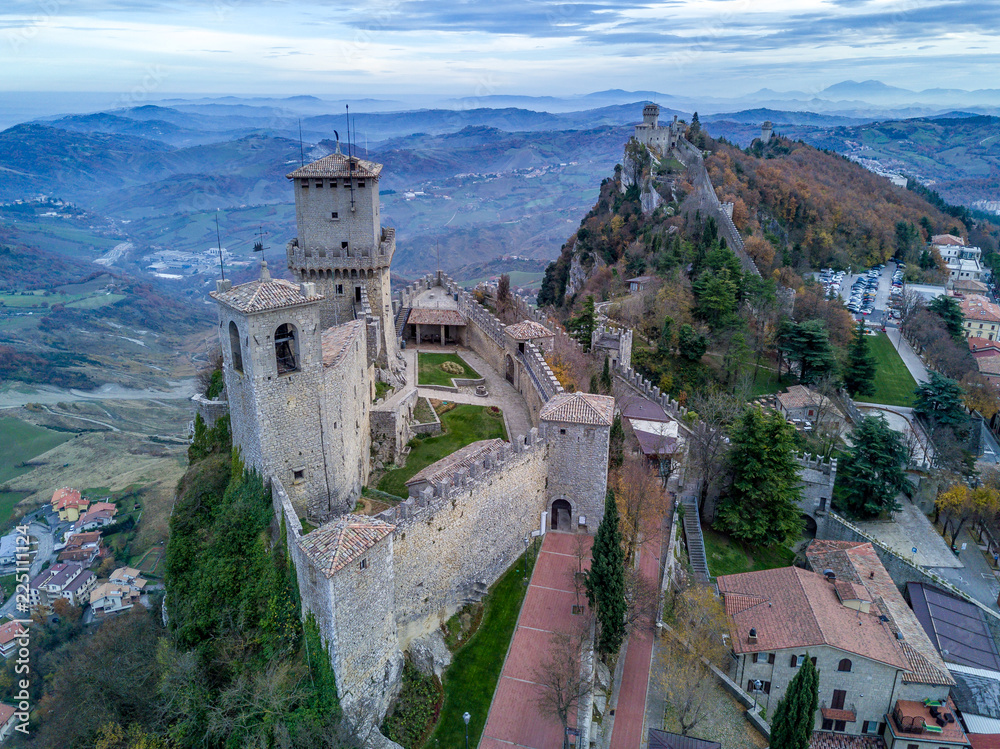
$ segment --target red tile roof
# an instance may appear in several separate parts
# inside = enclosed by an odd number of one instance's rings
[[[1000,306],[994,303],[984,296],[974,294],[966,296],[960,300],[960,305],[966,321],[971,321],[1000,322]]]
[[[13,718],[16,711],[14,706],[4,703],[0,703],[0,727],[4,726]]]
[[[315,530],[300,539],[299,545],[302,550],[320,569],[325,575],[330,576],[342,569],[392,533],[396,526],[372,517],[353,515],[348,515]]]
[[[579,392],[557,394],[544,405],[539,414],[540,419],[551,421],[583,424],[590,425],[606,425],[610,426],[613,420],[615,402],[613,397]]]
[[[512,325],[508,325],[505,329],[506,334],[515,340],[529,340],[537,338],[554,336],[553,332],[544,326],[532,320],[525,320]]]
[[[236,286],[226,291],[212,291],[210,296],[232,308],[245,313],[249,313],[283,308],[320,300],[323,296],[316,294],[304,296],[300,286],[283,279],[271,279],[267,277]]]
[[[903,675],[903,682],[953,685],[954,681],[939,654],[912,610],[907,604],[892,578],[885,569],[871,543],[863,542],[812,540],[807,548],[806,554],[809,565],[813,570],[833,569],[839,580],[863,585],[871,595],[873,600],[872,615],[884,615],[888,620],[887,625],[892,634],[900,633],[903,639],[895,640],[908,664],[910,672]]]
[[[287,178],[341,178],[345,177],[366,178],[378,178],[384,165],[354,157],[349,160],[347,155],[337,152],[302,167],[286,175]]]
[[[0,628],[0,645],[6,645],[20,635],[27,631],[19,621],[13,621],[3,624]]]
[[[350,343],[360,332],[364,325],[364,320],[356,319],[343,324],[331,327],[323,332],[321,338],[321,347],[324,367],[336,366],[342,359]]]
[[[810,741],[810,749],[885,749],[885,742],[880,736],[855,736],[843,734],[820,732],[814,732]]]
[[[55,491],[52,498],[51,503],[54,509],[58,511],[68,507],[81,507],[85,509],[89,504],[88,500],[82,499],[79,491],[68,487],[64,487]]]
[[[876,614],[866,614],[848,608],[841,603],[833,586],[821,574],[792,567],[723,576],[717,580],[729,616],[733,650],[737,653],[747,653],[806,647],[823,644],[905,670],[908,664],[888,627],[880,621]],[[748,642],[751,627],[756,630],[756,643]],[[755,605],[748,605],[748,598],[763,599]],[[734,594],[740,596],[731,603],[728,598]]]
[[[445,309],[419,308],[412,308],[407,319],[407,324],[437,325],[464,326],[468,323],[465,316],[457,310]]]

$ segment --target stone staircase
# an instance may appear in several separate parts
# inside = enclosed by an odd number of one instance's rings
[[[693,495],[688,495],[680,497],[680,502],[684,509],[684,515],[683,522],[690,564],[695,579],[698,583],[705,584],[710,583],[710,577],[705,546],[701,528],[697,496]]]
[[[409,307],[401,307],[397,315],[395,323],[396,334],[397,338],[401,337],[403,333],[403,329],[407,321],[411,308]]]

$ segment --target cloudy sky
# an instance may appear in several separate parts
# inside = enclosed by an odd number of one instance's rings
[[[1000,88],[1000,3],[995,0],[628,0],[341,0],[299,3],[276,0],[4,0],[0,8],[0,91],[196,92],[253,94],[388,95],[414,91],[460,97],[490,94],[572,95],[610,88],[649,89],[672,93],[729,96],[767,87],[811,93],[840,80],[876,78],[902,87]]]

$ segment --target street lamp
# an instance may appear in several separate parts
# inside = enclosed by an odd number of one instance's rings
[[[466,749],[468,749],[469,743],[468,728],[471,718],[470,712],[466,712],[463,714],[463,718],[465,725],[465,739]]]

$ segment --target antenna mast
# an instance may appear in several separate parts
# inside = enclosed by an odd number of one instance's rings
[[[219,210],[217,207],[217,212],[215,217],[217,229],[217,242],[219,258],[221,279],[225,281],[223,258],[223,255],[221,245],[221,237],[218,214],[219,214]]]
[[[253,246],[253,252],[261,252],[261,262],[264,263],[264,257],[263,253],[266,248],[264,247],[263,242],[263,238],[267,235],[263,231],[262,226],[259,226],[258,239]]]
[[[354,170],[354,163],[352,153],[351,124],[349,113],[349,104],[345,104],[348,133],[348,170],[349,174],[348,178],[351,194],[351,212],[355,211],[355,200],[353,175],[351,174]]]
[[[300,156],[300,167],[304,165],[304,152],[302,135],[301,122],[301,118],[299,118],[298,123],[299,134]]]

